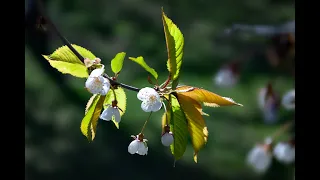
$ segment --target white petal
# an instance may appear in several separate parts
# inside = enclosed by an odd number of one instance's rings
[[[129,144],[128,148],[128,152],[131,154],[134,154],[138,151],[139,145],[140,142],[138,140],[134,140]]]
[[[174,139],[173,135],[170,133],[166,133],[162,135],[161,140],[162,144],[165,146],[169,146],[173,143]]]
[[[260,109],[264,109],[265,104],[265,100],[266,94],[267,93],[266,88],[262,88],[262,90],[261,88],[258,94],[258,105]]]
[[[267,101],[263,110],[264,118],[264,122],[267,124],[273,124],[277,122],[278,120],[278,109],[277,109],[275,101],[274,101],[271,99],[269,99],[268,103]]]
[[[111,106],[108,106],[108,108],[104,110],[100,116],[101,119],[108,121],[112,120],[113,113],[113,109],[115,109]]]
[[[146,100],[142,102],[141,105],[142,110],[146,112],[151,112],[152,111],[152,107],[148,101]]]
[[[98,69],[94,69],[91,73],[89,77],[96,77],[101,76],[104,72],[104,68],[100,68]]]
[[[295,89],[289,91],[283,96],[282,101],[282,105],[288,110],[296,109],[295,108]]]
[[[144,143],[139,141],[139,147],[136,153],[140,155],[147,155],[148,149],[148,148]]]
[[[113,114],[115,121],[119,123],[121,120],[120,112],[118,108],[113,108],[114,110],[113,109]]]
[[[86,81],[85,85],[88,90],[92,93],[95,94],[99,94],[101,92],[103,85],[102,87],[102,82],[100,78],[98,77],[89,77]]]
[[[269,167],[271,164],[272,157],[262,146],[258,145],[257,145],[250,151],[247,159],[247,163],[252,167],[253,167],[256,172],[261,173],[265,172]]]
[[[157,94],[159,96],[157,92],[152,88],[148,87],[144,87],[146,88],[143,88],[138,92],[137,97],[139,100],[144,101],[144,100],[149,98],[150,95],[155,95]]]
[[[291,144],[280,142],[275,147],[273,152],[276,159],[281,162],[287,164],[292,163],[295,159],[295,148],[290,145]]]
[[[152,105],[151,106],[151,111],[155,112],[161,109],[162,105],[162,102],[161,101],[157,101]]]
[[[104,95],[106,95],[110,89],[110,81],[106,78],[103,77],[103,85],[102,89],[99,94]]]

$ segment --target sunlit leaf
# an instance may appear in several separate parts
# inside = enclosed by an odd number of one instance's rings
[[[197,162],[197,156],[200,149],[206,144],[208,136],[208,131],[204,120],[202,116],[202,109],[200,104],[195,100],[187,96],[180,94],[178,94],[178,100],[183,111],[184,112],[187,119],[189,132],[191,137],[193,147],[194,151],[194,161]]]
[[[171,95],[171,105],[172,103],[171,112],[171,118],[169,122],[170,124],[170,129],[173,134],[174,138],[174,142],[170,146],[171,151],[175,158],[175,160],[179,160],[183,155],[186,149],[188,140],[188,131],[187,120],[184,113],[181,108],[178,101],[175,97]]]
[[[174,80],[172,81],[172,85],[171,86],[172,90],[175,90],[178,85],[179,81],[179,76]]]
[[[141,56],[140,56],[136,58],[130,57],[129,58],[129,59],[139,64],[140,65],[148,72],[156,79],[158,78],[158,75],[156,71],[152,68],[148,66],[144,60],[145,59]]]
[[[123,62],[126,55],[126,53],[125,52],[121,52],[117,54],[111,61],[111,68],[114,73],[117,74],[120,72],[123,66]]]
[[[91,96],[86,105],[85,111],[85,115],[87,113],[89,109],[92,105],[96,97],[97,96],[99,95],[95,94]]]
[[[85,135],[89,141],[90,142],[94,140],[96,132],[96,130],[100,114],[101,114],[102,109],[104,100],[105,100],[105,96],[95,95],[91,101],[91,97],[89,101],[89,102],[92,101],[92,103],[87,103],[92,105],[87,106],[88,108],[86,113],[83,119],[82,120],[80,128],[83,135]]]
[[[127,101],[125,92],[121,87],[117,87],[114,91],[116,95],[117,102],[118,102],[117,106],[121,109],[120,112],[120,113],[121,118],[124,114],[126,110],[126,105]],[[112,90],[110,90],[107,94],[104,103],[104,109],[108,108],[107,107],[107,105],[111,105],[113,100],[115,100],[114,95]],[[118,129],[119,129],[119,123],[112,119],[113,122]]]
[[[182,64],[183,53],[184,39],[183,35],[177,26],[173,23],[171,19],[169,19],[163,11],[163,8],[162,11],[162,18],[165,36],[168,55],[167,67],[171,75],[171,78],[173,81],[177,79],[179,75],[181,66]]]
[[[204,104],[206,106],[214,107],[225,106],[229,106],[233,105],[244,106],[241,104],[237,103],[233,100],[230,98],[221,96],[211,92],[204,89],[188,86],[181,86],[176,88],[176,90],[178,94],[182,94],[191,98],[199,102]]]
[[[81,78],[85,78],[89,75],[86,67],[84,63],[66,46],[62,46],[56,50],[50,55],[43,55],[44,58],[49,62],[51,66],[55,68],[59,71],[64,74],[68,74]],[[72,46],[85,58],[91,59],[92,60],[96,58],[90,51],[80,46],[76,45],[73,44]]]

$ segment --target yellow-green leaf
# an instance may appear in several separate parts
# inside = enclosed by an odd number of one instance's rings
[[[173,81],[177,79],[179,75],[181,66],[182,64],[183,53],[184,39],[183,35],[177,26],[173,23],[171,19],[169,19],[163,11],[163,8],[162,11],[162,18],[165,36],[167,52],[168,52],[168,56],[167,67],[171,75],[171,77]]]
[[[114,73],[117,74],[120,72],[123,66],[123,62],[126,55],[126,53],[125,52],[121,52],[117,54],[111,61],[111,68]]]
[[[91,96],[86,105],[85,111],[85,115],[87,113],[89,109],[92,105],[97,95],[98,97],[98,94],[97,94],[95,94]]]
[[[194,151],[194,161],[197,162],[197,156],[200,149],[206,144],[208,136],[208,131],[204,120],[202,116],[202,114],[201,105],[195,100],[187,96],[180,94],[178,94],[178,100],[183,111],[184,112],[187,119],[189,132],[191,137],[193,147]]]
[[[69,74],[75,76],[75,77],[84,78],[88,77],[88,75],[87,68],[83,65],[79,64],[75,64],[61,61],[54,61],[47,58],[49,57],[45,56],[44,56],[49,62],[52,67],[57,69],[60,72],[64,74]]]
[[[64,74],[69,74],[75,76],[75,77],[84,78],[88,77],[88,72],[86,67],[84,63],[66,46],[62,46],[56,50],[50,55],[43,55],[44,58],[49,62],[51,66],[55,68],[59,71]],[[80,46],[76,45],[73,44],[72,46],[85,58],[91,59],[92,60],[96,58],[90,51]]]
[[[129,58],[129,59],[139,64],[140,65],[148,72],[156,79],[158,78],[158,75],[156,71],[152,68],[148,66],[144,60],[145,59],[141,56],[140,56],[136,58],[130,57]]]
[[[103,96],[97,95],[91,100],[88,101],[92,101],[91,105],[89,105],[88,109],[83,119],[82,120],[80,128],[83,135],[85,135],[89,141],[90,142],[94,140],[96,132],[96,130],[99,118],[100,115],[103,107],[103,103],[105,99],[106,96]]]
[[[170,129],[173,134],[174,138],[174,142],[170,146],[171,151],[176,160],[179,160],[183,155],[186,149],[188,140],[188,129],[187,120],[183,111],[182,110],[178,101],[175,97],[171,95],[171,106],[172,104],[171,111],[171,118],[169,122],[170,124]]]
[[[124,114],[126,110],[126,105],[127,101],[125,92],[122,87],[118,87],[118,88],[114,90],[118,104],[117,105],[120,110],[121,108],[120,113],[121,118]],[[106,109],[108,105],[111,105],[113,100],[115,100],[113,90],[112,92],[112,88],[107,94],[104,103],[104,109]],[[119,129],[119,123],[117,123],[113,118],[112,120],[113,122],[118,129]]]
[[[181,87],[177,87],[176,91],[178,94],[182,94],[191,98],[199,102],[204,104],[206,106],[214,107],[225,106],[229,106],[233,105],[244,106],[241,104],[237,103],[233,100],[230,98],[221,96],[211,92],[204,89],[188,86],[179,86]]]

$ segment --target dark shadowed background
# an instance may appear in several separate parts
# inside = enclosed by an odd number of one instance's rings
[[[205,118],[209,132],[208,144],[200,151],[197,164],[193,162],[191,141],[183,158],[173,167],[173,158],[169,150],[160,143],[162,112],[154,113],[145,131],[145,135],[148,140],[149,152],[147,156],[131,155],[126,151],[131,140],[130,135],[138,133],[148,115],[140,109],[140,102],[136,97],[136,92],[127,91],[127,110],[122,119],[119,131],[111,122],[99,121],[96,139],[90,144],[80,132],[80,125],[86,103],[91,96],[84,88],[85,79],[76,78],[69,75],[63,75],[49,65],[49,64],[40,54],[50,54],[57,48],[64,44],[48,29],[44,31],[36,27],[36,10],[30,0],[25,0],[26,11],[25,82],[25,109],[26,113],[25,140],[26,180],[64,180],[68,179],[87,180],[128,179],[153,179],[157,180],[170,179],[235,179],[239,180],[256,179],[292,179],[293,169],[275,162],[265,175],[259,176],[246,165],[245,159],[248,152],[256,142],[260,141],[280,127],[282,123],[293,118],[292,113],[280,108],[279,121],[272,125],[265,124],[257,103],[257,91],[271,80],[275,88],[281,95],[295,86],[291,70],[292,62],[271,56],[269,50],[278,46],[277,35],[260,35],[254,32],[226,31],[236,24],[277,26],[294,20],[294,2],[287,0],[274,1],[270,0],[219,0],[192,0],[119,0],[115,1],[99,0],[92,1],[80,0],[46,0],[45,4],[47,12],[64,36],[72,43],[86,48],[102,60],[110,73],[110,60],[119,52],[124,51],[131,57],[143,56],[146,62],[158,72],[161,81],[165,80],[167,75],[166,64],[167,55],[161,17],[161,7],[181,30],[185,39],[184,56],[180,81],[185,84],[202,87],[223,96],[231,97],[236,101],[244,105],[244,107],[203,108],[210,116]],[[239,83],[231,88],[222,88],[215,85],[212,78],[224,64],[238,59],[242,63]],[[148,86],[147,73],[138,65],[126,59],[118,81],[141,88]],[[279,65],[271,65],[275,58]],[[280,36],[286,37],[288,33]]]

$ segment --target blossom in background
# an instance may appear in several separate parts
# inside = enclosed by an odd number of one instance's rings
[[[260,89],[260,90],[258,94],[258,105],[262,112],[263,113],[264,121],[267,124],[272,124],[278,121],[279,102],[279,100],[280,100],[278,95],[274,90],[271,84],[269,82],[266,87]]]
[[[92,71],[90,75],[87,79],[85,83],[85,86],[87,90],[93,94],[95,94],[106,95],[110,89],[110,83],[108,79],[102,76],[104,72],[104,68],[100,68]]]
[[[112,105],[107,105],[107,108],[104,110],[100,116],[101,119],[108,121],[112,120],[112,117],[114,117],[114,120],[119,123],[121,120],[120,112],[119,109],[116,104],[117,104],[116,101],[113,101]]]
[[[272,160],[272,153],[270,152],[271,150],[272,139],[271,138],[267,138],[264,144],[258,144],[248,153],[247,160],[248,165],[252,168],[258,173],[264,173],[270,167]]]
[[[174,139],[173,133],[170,131],[170,126],[166,125],[164,128],[164,130],[165,130],[163,134],[162,133],[161,141],[164,146],[169,146],[173,143]]]
[[[235,85],[238,82],[239,76],[238,64],[234,63],[232,63],[220,69],[214,77],[213,80],[216,85],[222,87],[231,87]]]
[[[140,90],[137,95],[137,98],[142,101],[141,107],[143,111],[148,112],[155,112],[161,109],[162,105],[162,102],[159,95],[156,91],[155,89],[149,87],[145,87]]]
[[[142,135],[141,133],[136,136],[131,136],[135,139],[129,144],[128,148],[128,152],[131,154],[136,154],[134,153],[141,155],[147,155],[148,149],[147,143],[147,139],[142,139],[144,138],[143,133]]]
[[[274,156],[278,161],[283,163],[285,164],[289,164],[295,161],[295,146],[289,142],[279,142],[274,148],[273,152]]]
[[[294,110],[295,108],[295,89],[291,89],[293,90],[290,90],[284,94],[282,98],[282,102],[281,102],[284,108],[286,108],[288,110]]]

